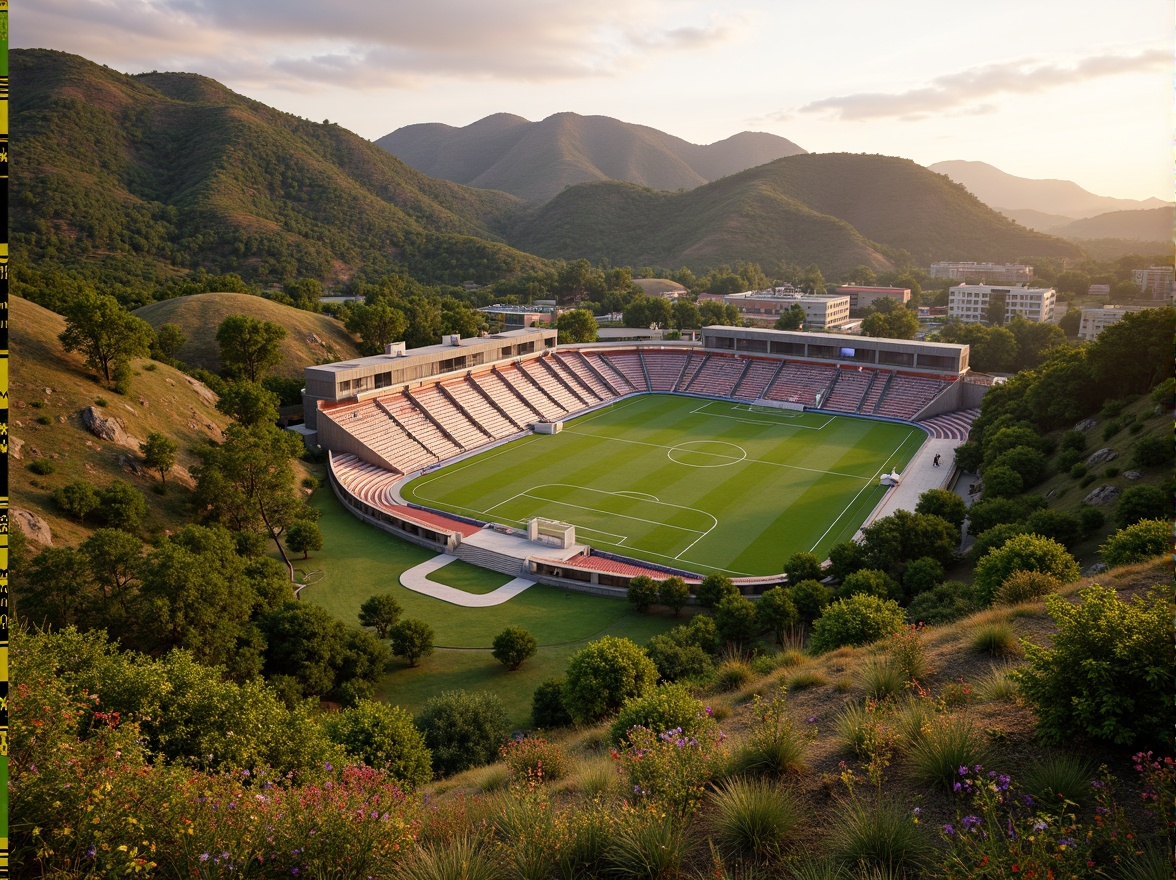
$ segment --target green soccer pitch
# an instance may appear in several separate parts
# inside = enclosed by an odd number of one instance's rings
[[[905,425],[858,418],[762,408],[745,404],[668,395],[643,395],[566,422],[558,435],[533,435],[419,477],[402,489],[405,499],[428,507],[520,527],[536,515],[576,525],[577,541],[631,557],[703,573],[721,571],[734,576],[775,574],[793,552],[811,551],[823,556],[833,544],[850,539],[887,490],[877,482],[882,472],[902,471],[926,438],[924,431]]]

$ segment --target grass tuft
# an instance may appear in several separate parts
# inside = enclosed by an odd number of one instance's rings
[[[730,779],[717,790],[712,799],[713,812],[712,825],[714,839],[721,851],[729,855],[765,859],[775,856],[800,824],[802,812],[801,805],[791,792],[767,780]]]
[[[1023,788],[1040,801],[1058,806],[1062,800],[1079,806],[1091,796],[1091,782],[1096,779],[1097,768],[1089,759],[1066,752],[1055,752],[1037,761],[1026,771],[1023,781]]]
[[[963,715],[942,716],[929,728],[921,739],[912,744],[909,754],[913,775],[921,782],[937,786],[950,791],[959,778],[959,768],[986,764],[991,758],[981,734],[974,726],[970,719]]]
[[[680,876],[688,847],[685,832],[685,825],[672,815],[663,816],[653,812],[630,812],[621,817],[611,847],[606,856],[606,861],[614,877],[638,880],[669,880]]]
[[[789,692],[797,692],[808,689],[825,686],[829,683],[827,677],[817,670],[801,670],[786,678],[783,684]]]
[[[1006,622],[997,622],[983,625],[977,629],[972,639],[972,646],[976,651],[995,657],[1022,657],[1023,651],[1011,625]]]
[[[1016,700],[1020,693],[1018,684],[1008,668],[995,666],[977,681],[976,687],[977,697],[981,700],[987,702],[995,702],[999,701],[1012,702]]]
[[[402,865],[397,873],[398,880],[498,880],[501,876],[500,868],[495,859],[489,854],[472,838],[464,837],[450,842],[446,845],[427,845],[416,850]]]
[[[894,659],[888,656],[869,657],[859,669],[858,676],[860,685],[864,688],[867,698],[880,701],[896,697],[904,691],[908,680],[900,666]]]
[[[877,803],[868,803],[855,799],[844,806],[838,815],[831,831],[831,845],[834,856],[842,864],[857,870],[882,870],[892,874],[902,872],[914,877],[922,876],[933,850],[922,826],[916,823],[910,810],[895,800],[883,800]]]

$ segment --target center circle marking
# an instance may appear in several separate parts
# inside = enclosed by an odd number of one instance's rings
[[[735,444],[722,441],[706,440],[695,440],[682,443],[667,449],[667,456],[671,461],[685,466],[703,468],[725,467],[736,464],[747,458],[747,453],[742,447]],[[704,464],[681,460],[675,457],[675,452],[684,453],[690,453],[720,459],[714,463]],[[722,447],[726,450],[736,450],[736,455],[726,451],[711,451],[697,447]]]

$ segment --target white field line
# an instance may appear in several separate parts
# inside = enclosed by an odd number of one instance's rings
[[[815,543],[809,552],[813,552],[815,549],[846,513],[853,509],[860,495],[872,486],[874,482],[887,466],[893,457],[909,439],[909,436],[904,438],[886,459],[883,464],[869,481],[862,488],[842,511]]]
[[[420,499],[419,489],[424,487],[441,478],[451,476],[473,466],[475,459],[471,458],[465,463],[456,466],[439,469],[436,475],[416,482],[412,489],[414,496]],[[504,445],[501,449],[483,457],[477,455],[477,462],[480,463],[518,449],[519,447],[536,439],[538,435],[532,435],[531,437],[521,438],[515,442]],[[426,503],[438,503],[431,502],[426,499]]]
[[[524,496],[543,503],[562,505],[590,511],[609,517],[619,517],[693,533],[705,533],[711,531],[718,523],[717,519],[707,511],[682,505],[659,501],[658,504],[700,514],[712,520],[712,526],[706,531],[673,525],[659,520],[651,520],[572,503],[556,499],[549,499],[542,496],[529,494],[548,487],[557,488],[566,488],[583,491],[588,491],[606,495],[617,495],[617,493],[566,484],[542,484],[534,486],[531,490],[520,493],[514,497]]]
[[[831,475],[853,479],[870,481],[874,477],[865,477],[858,475],[793,465],[750,458],[747,458],[738,463],[750,463],[827,475]],[[581,432],[565,429],[564,433],[570,433],[585,436],[589,436],[614,442],[626,443],[667,450],[672,450],[679,447],[613,437],[609,437],[589,432]],[[698,454],[720,457],[728,457],[717,453],[711,453],[689,450]]]

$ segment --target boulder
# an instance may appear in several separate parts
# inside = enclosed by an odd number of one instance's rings
[[[52,534],[48,523],[40,517],[29,511],[16,507],[11,507],[11,522],[19,527],[26,537],[35,542],[47,546],[52,546]]]
[[[213,406],[217,403],[218,399],[217,395],[203,383],[191,377],[185,377],[187,381],[200,398],[207,404]]]
[[[1142,476],[1140,471],[1136,470],[1129,470],[1123,473],[1123,475],[1126,479],[1131,480],[1139,480]]]
[[[1090,566],[1082,572],[1084,577],[1091,577],[1102,573],[1108,570],[1108,566],[1104,563],[1100,562]]]
[[[1111,461],[1118,457],[1118,453],[1109,448],[1102,448],[1091,454],[1086,460],[1086,466],[1092,466]]]
[[[1116,500],[1120,494],[1120,488],[1108,485],[1099,487],[1089,493],[1082,502],[1089,505],[1100,506],[1108,504]]]
[[[1081,421],[1074,426],[1074,430],[1085,432],[1096,426],[1097,423],[1095,419],[1088,418]]]
[[[116,417],[106,417],[100,414],[94,406],[89,406],[81,411],[81,418],[84,426],[93,434],[99,438],[123,447],[138,451],[141,440],[126,432],[124,423]]]
[[[21,460],[21,449],[25,442],[19,438],[11,437],[9,439],[9,453],[15,460]]]

